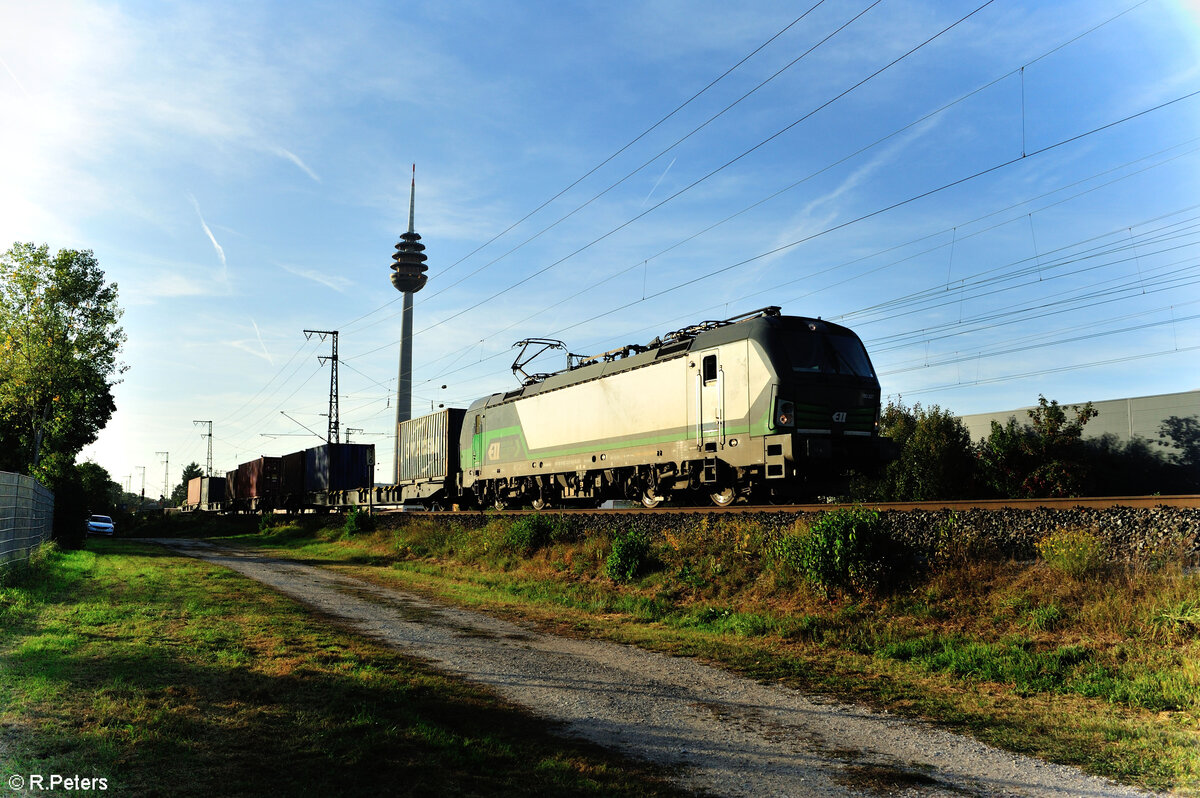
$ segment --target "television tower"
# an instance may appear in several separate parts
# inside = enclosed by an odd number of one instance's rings
[[[414,227],[415,189],[415,167],[414,163],[410,195],[410,202],[408,230],[400,236],[400,241],[395,246],[396,252],[393,256],[391,281],[394,287],[403,293],[402,325],[401,344],[399,359],[396,413],[396,436],[394,450],[394,481],[399,482],[399,423],[411,419],[412,369],[412,331],[413,295],[423,287],[427,281],[424,248]]]

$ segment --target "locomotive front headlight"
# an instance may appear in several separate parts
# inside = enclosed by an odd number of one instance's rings
[[[793,425],[795,420],[794,403],[788,400],[777,400],[776,405],[775,422],[777,427],[788,427]]]

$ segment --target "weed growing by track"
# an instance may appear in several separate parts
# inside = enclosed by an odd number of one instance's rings
[[[359,575],[473,605],[522,614],[567,632],[600,636],[719,661],[757,678],[784,681],[941,720],[991,743],[1079,765],[1093,772],[1149,786],[1200,794],[1200,576],[1175,564],[1073,568],[1052,559],[1028,563],[949,556],[924,564],[869,529],[870,518],[835,519],[824,532],[800,526],[770,533],[745,516],[681,518],[677,526],[651,535],[631,553],[623,536],[573,536],[563,520],[549,517],[553,535],[538,535],[536,546],[508,520],[493,517],[472,528],[452,520],[386,519],[374,533],[347,539],[337,530],[302,536],[282,530],[248,541],[327,561],[371,562],[388,567],[356,568]],[[1094,564],[1086,540],[1069,550]]]

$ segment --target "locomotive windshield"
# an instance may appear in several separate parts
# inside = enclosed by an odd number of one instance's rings
[[[794,373],[838,374],[874,378],[875,374],[863,345],[856,337],[825,331],[789,330],[780,338]]]

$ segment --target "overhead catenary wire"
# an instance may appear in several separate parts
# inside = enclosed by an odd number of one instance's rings
[[[826,0],[818,1],[702,88],[575,180],[501,231],[435,275],[431,275],[430,280],[443,279],[445,274],[519,226],[598,171],[673,117],[735,71],[822,5]],[[339,329],[345,329],[395,303],[400,298],[396,298],[373,310],[342,325]]]
[[[472,350],[478,345],[474,344],[471,344],[473,345],[469,348]],[[644,262],[644,259],[641,260],[640,259],[638,265],[641,265],[642,262]],[[652,299],[654,295],[650,295],[652,296],[647,297],[648,299]],[[462,356],[460,353],[459,357],[461,358]],[[1138,5],[1142,5],[1140,2]],[[381,383],[377,383],[375,384],[380,384],[381,386]],[[1046,253],[1043,253],[1043,257],[1045,254]],[[1125,13],[1127,12],[1123,12],[1121,13]],[[1030,154],[1034,154],[1036,153],[1032,153]],[[565,329],[569,329],[571,328],[567,328]],[[359,372],[360,374],[363,372]],[[1036,211],[1033,212],[1036,213]],[[450,364],[453,365],[453,363]],[[368,379],[370,379],[369,376]],[[617,311],[612,311],[615,312]],[[466,351],[468,350],[463,350]]]
[[[963,23],[996,1],[987,0],[973,10],[854,84],[751,147],[664,199],[614,228],[546,266],[522,278],[505,288],[414,333],[414,337],[430,331],[471,311],[488,304],[518,287],[547,272],[674,200],[753,153],[870,81]],[[395,344],[393,342],[351,357],[358,358]]]

